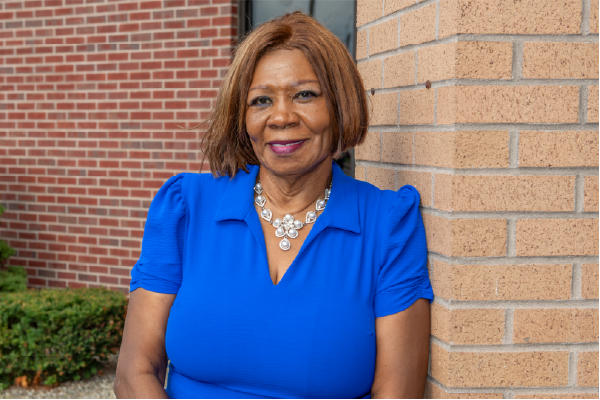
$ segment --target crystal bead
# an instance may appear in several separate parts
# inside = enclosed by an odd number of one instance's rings
[[[328,199],[330,195],[330,191],[331,193],[330,189],[325,189],[325,199]]]
[[[288,239],[286,238],[285,238],[281,240],[279,245],[281,249],[285,251],[289,250],[290,246],[290,243]]]
[[[258,182],[255,186],[254,188],[255,192],[259,194],[262,193],[263,189],[262,191],[262,186],[260,182]]]
[[[277,237],[283,237],[285,234],[285,230],[283,228],[279,227],[280,228],[277,228],[275,233]]]
[[[288,236],[291,238],[296,238],[298,235],[298,231],[296,229],[292,228],[288,230]]]
[[[316,213],[312,211],[309,211],[306,215],[306,224],[314,222],[316,219]]]
[[[316,210],[319,211],[324,209],[326,205],[326,201],[322,199],[319,199],[316,204]]]
[[[276,218],[273,222],[273,226],[277,228],[279,228],[282,224],[282,220],[280,218]]]
[[[303,223],[301,221],[297,220],[295,220],[293,224],[295,229],[301,229],[303,225]]]
[[[294,217],[292,215],[288,214],[286,214],[283,219],[283,223],[290,222],[294,221]]]
[[[266,202],[266,198],[264,196],[260,195],[258,195],[255,200],[255,203],[261,207],[264,206],[265,202]]]
[[[266,220],[269,221],[271,220],[272,214],[270,210],[268,209],[263,209],[261,212],[261,217]]]

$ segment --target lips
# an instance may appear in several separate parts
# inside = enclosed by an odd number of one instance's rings
[[[273,141],[268,143],[269,148],[277,155],[287,155],[293,153],[299,149],[303,144],[306,140],[291,140],[287,141]]]

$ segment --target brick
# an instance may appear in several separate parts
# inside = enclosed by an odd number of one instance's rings
[[[513,343],[579,343],[598,342],[598,309],[516,309],[514,312],[513,331]]]
[[[371,109],[370,109],[371,125],[391,125],[396,124],[397,118],[397,111],[398,93],[390,93],[378,94],[380,93],[370,96]]]
[[[373,55],[382,52],[394,49],[397,47],[398,19],[394,19],[369,27],[369,55]]]
[[[382,161],[387,162],[401,164],[412,164],[413,152],[413,132],[383,132],[382,147]]]
[[[516,221],[516,256],[554,256],[577,255],[598,255],[598,219],[525,219]]]
[[[355,177],[357,180],[366,181],[366,168],[363,166],[356,166],[355,169]]]
[[[371,183],[381,189],[386,190],[395,190],[396,171],[392,169],[370,167],[367,170],[367,182]]]
[[[364,30],[362,31],[357,32],[357,39],[356,56],[357,60],[363,59],[367,57],[368,56],[367,49],[367,39],[368,31]]]
[[[367,132],[366,137],[364,143],[359,146],[355,147],[355,158],[358,160],[380,161],[380,132]]]
[[[400,46],[404,46],[412,44],[419,44],[435,40],[436,5],[433,4],[405,14],[400,17]]]
[[[476,1],[466,0],[443,0],[440,4],[439,38],[460,34],[579,34],[581,27],[581,0],[569,0],[557,2],[549,2],[545,0],[525,0],[521,1],[509,0],[480,0]]]
[[[449,211],[574,211],[575,176],[500,176],[488,175],[480,176],[435,174],[435,194],[434,203],[436,208]]]
[[[598,131],[521,131],[519,134],[519,167],[585,167],[598,166],[598,156],[599,152]]]
[[[544,264],[536,265],[453,265],[434,259],[432,271],[430,274],[433,290],[436,295],[448,300],[471,301],[541,300],[566,300],[571,298],[571,286],[572,268],[571,264],[548,265]]]
[[[587,123],[599,123],[599,86],[589,86],[588,89],[588,96],[587,119]]]
[[[357,0],[357,5],[356,26],[359,27],[367,23],[375,20],[382,17],[383,11],[383,0]]]
[[[599,11],[599,3],[595,1],[591,1],[590,17],[589,24],[589,32],[592,33],[599,33],[599,17],[598,19]]]
[[[512,79],[512,43],[508,42],[454,42],[426,47],[418,50],[418,82],[435,81],[450,79]]]
[[[581,292],[582,298],[587,299],[599,299],[599,264],[582,264],[582,287]]]
[[[399,124],[402,125],[425,124],[431,124],[434,122],[435,102],[435,94],[433,89],[417,89],[417,90],[400,91],[400,119]]]
[[[386,88],[414,85],[415,83],[415,52],[407,52],[384,59],[384,82],[383,87]]]
[[[452,86],[437,89],[438,93],[438,113],[437,124],[475,123],[578,123],[579,88],[574,86]]]
[[[521,394],[513,396],[516,399],[597,399],[599,394],[589,393],[561,393],[559,394]]]
[[[451,168],[501,168],[508,167],[508,144],[509,138],[508,131],[459,131],[457,132],[415,132],[415,164]]]
[[[381,88],[382,86],[381,82],[382,78],[382,60],[373,60],[375,61],[366,62],[358,64],[358,70],[362,78],[365,90],[369,90],[372,88]]]
[[[542,42],[525,42],[523,50],[523,78],[551,79],[598,79],[599,72],[598,55],[599,48],[597,43],[564,43]]]
[[[579,352],[577,362],[577,386],[598,387],[599,383],[599,351],[591,352]]]
[[[504,309],[458,309],[450,310],[436,303],[431,304],[431,334],[441,340],[449,344],[465,345],[486,344],[501,344],[504,336]]]
[[[426,399],[503,399],[503,393],[484,393],[480,392],[474,393],[458,393],[454,392],[450,393],[439,387],[433,382],[427,381],[423,398]]]
[[[446,387],[452,388],[457,387],[556,387],[565,386],[568,382],[568,371],[569,353],[565,351],[500,352],[449,352],[435,344],[431,344],[431,376]]]
[[[584,211],[588,212],[599,211],[599,176],[586,176],[584,179]]]
[[[451,220],[423,213],[428,248],[432,251],[455,257],[485,257],[504,256],[506,252],[506,219],[461,219]]]
[[[411,185],[417,189],[421,197],[421,205],[426,206],[431,206],[431,178],[432,174],[428,172],[421,172],[413,171],[399,170],[397,174],[397,189],[405,185]]]
[[[387,15],[405,8],[415,4],[418,2],[415,0],[386,0],[384,6],[384,15]]]

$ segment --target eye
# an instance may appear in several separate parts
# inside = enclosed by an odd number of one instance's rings
[[[317,95],[315,92],[307,90],[299,92],[295,96],[295,98],[302,100],[305,100],[317,97]]]
[[[252,106],[256,105],[257,106],[266,106],[270,104],[271,102],[270,98],[265,96],[261,96],[251,100],[250,105]]]

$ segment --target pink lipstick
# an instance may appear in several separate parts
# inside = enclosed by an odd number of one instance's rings
[[[291,140],[289,141],[273,141],[268,143],[269,147],[275,154],[280,155],[287,155],[292,153],[298,150],[303,144],[305,140]]]

